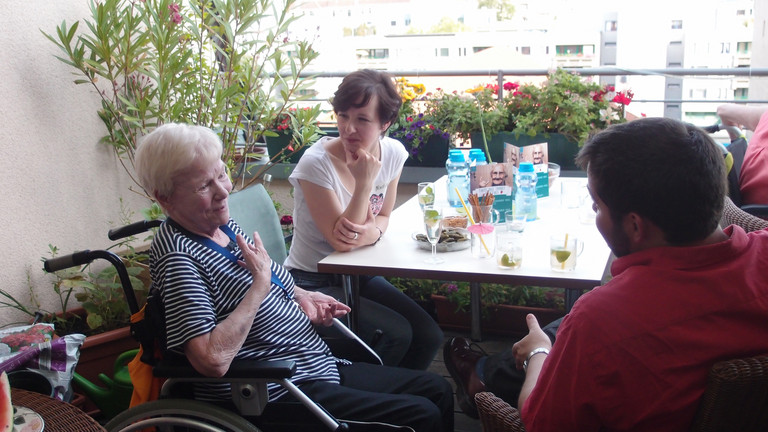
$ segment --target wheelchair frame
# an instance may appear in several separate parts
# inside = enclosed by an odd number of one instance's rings
[[[172,430],[175,425],[201,431],[260,431],[260,429],[242,416],[258,416],[263,413],[268,401],[267,382],[279,383],[312,414],[329,431],[349,431],[349,424],[339,421],[305,394],[290,380],[296,368],[294,361],[234,361],[225,376],[218,378],[205,377],[196,371],[186,360],[175,359],[171,361],[159,361],[153,368],[153,376],[166,378],[161,390],[161,398],[129,409],[119,414],[104,426],[110,431],[128,432],[156,426],[159,430]],[[139,313],[140,309],[124,263],[118,255],[106,250],[83,250],[43,261],[45,270],[50,272],[87,264],[97,259],[104,259],[116,268],[131,314]],[[213,404],[196,400],[170,397],[174,388],[180,384],[196,382],[228,382],[231,386],[232,401],[240,414]],[[114,240],[135,235],[159,226],[162,220],[138,222],[109,231],[109,239]],[[333,324],[344,334],[360,344],[366,351],[361,355],[368,360],[381,364],[381,360],[375,352],[336,318]],[[142,338],[136,333],[142,331],[132,324],[131,333],[140,343]]]

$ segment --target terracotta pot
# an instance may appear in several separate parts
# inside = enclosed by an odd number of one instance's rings
[[[510,305],[493,305],[488,308],[488,312],[481,318],[481,328],[484,333],[507,336],[519,336],[528,333],[525,318],[528,313],[533,313],[537,318],[542,326],[564,315],[563,311],[552,309],[534,307]],[[471,313],[456,310],[457,306],[449,301],[445,296],[437,295],[432,295],[438,322],[441,328],[450,330],[470,331]]]

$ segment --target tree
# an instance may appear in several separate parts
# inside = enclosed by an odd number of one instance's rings
[[[514,15],[515,11],[515,7],[510,2],[510,0],[478,0],[478,8],[486,8],[496,10],[496,17],[497,21],[503,21],[512,19]]]
[[[468,31],[468,29],[464,24],[457,21],[451,18],[447,17],[443,17],[435,26],[431,27],[428,33],[456,33],[461,32]]]

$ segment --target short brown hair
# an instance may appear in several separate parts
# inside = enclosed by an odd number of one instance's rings
[[[381,123],[392,123],[397,119],[402,102],[391,75],[385,72],[368,69],[362,69],[349,74],[343,79],[331,101],[335,113],[346,111],[352,108],[360,108],[367,105],[375,94],[378,98],[377,114]]]

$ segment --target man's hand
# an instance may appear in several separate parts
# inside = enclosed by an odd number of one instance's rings
[[[347,314],[351,309],[345,304],[336,300],[332,297],[318,292],[309,291],[298,289],[296,292],[296,300],[304,312],[313,324],[318,325],[331,326],[333,318],[338,318]]]
[[[516,362],[517,369],[523,369],[523,364],[529,355],[534,349],[542,347],[543,348],[551,349],[551,342],[549,338],[540,327],[536,317],[532,314],[528,314],[526,317],[526,321],[530,332],[522,339],[513,345],[512,349]]]

